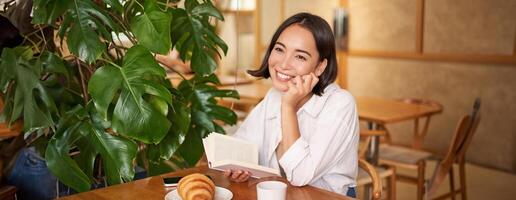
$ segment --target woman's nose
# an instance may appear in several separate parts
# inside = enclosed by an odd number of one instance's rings
[[[280,68],[283,69],[290,69],[290,60],[288,56],[284,56],[282,60],[280,60]]]

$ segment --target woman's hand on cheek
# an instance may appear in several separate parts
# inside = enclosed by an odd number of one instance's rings
[[[293,108],[297,107],[297,105],[303,98],[311,93],[313,88],[317,83],[318,82],[318,78],[312,73],[309,74],[300,76],[297,76],[290,80],[287,84],[288,88],[285,94],[282,98],[282,104],[286,106],[292,106]]]

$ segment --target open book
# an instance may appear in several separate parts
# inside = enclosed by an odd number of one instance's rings
[[[280,176],[279,170],[258,165],[258,145],[252,143],[244,140],[216,133],[210,133],[210,135],[203,139],[203,143],[209,167],[214,169],[223,171],[227,169],[238,170],[243,170],[251,172],[251,177],[260,178],[274,176]]]

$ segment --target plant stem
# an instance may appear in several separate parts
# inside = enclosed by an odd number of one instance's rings
[[[81,96],[81,94],[76,92],[76,91],[73,90],[67,87],[64,87],[64,89],[71,93],[72,93],[78,96]]]
[[[106,62],[116,67],[121,68],[122,68],[122,67],[111,61],[103,58],[98,59],[105,62]]]
[[[37,52],[41,52],[38,47],[38,44],[37,44],[28,37],[25,37],[24,35],[24,39],[30,42],[35,47]]]
[[[79,60],[77,58],[76,61],[78,69],[80,76],[81,85],[83,94],[84,105],[86,105],[88,103],[89,99],[87,92],[85,81],[85,78],[81,69],[82,68]]]
[[[42,38],[44,42],[43,50],[46,49],[47,43],[45,35],[42,29],[41,25],[39,25],[38,28],[42,36]]]
[[[172,71],[179,75],[182,79],[187,81],[188,84],[192,87],[194,87],[194,85],[188,81],[188,79],[182,74],[178,71],[176,70],[172,67],[170,67],[164,63],[164,62],[157,59],[156,59],[158,62],[165,66]]]
[[[145,7],[136,0],[133,2],[135,2],[143,9],[141,10],[145,10]]]

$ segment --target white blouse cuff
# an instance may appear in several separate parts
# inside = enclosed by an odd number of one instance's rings
[[[288,179],[290,178],[295,167],[305,158],[308,153],[309,144],[303,139],[300,137],[289,148],[283,155],[279,161],[279,163],[283,169],[286,174]]]

